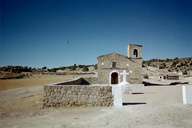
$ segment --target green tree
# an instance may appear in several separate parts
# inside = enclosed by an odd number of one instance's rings
[[[41,68],[43,69],[41,70],[46,70],[48,68],[45,66]]]
[[[73,72],[75,69],[76,71],[77,66],[75,63],[72,67]]]
[[[94,65],[95,70],[97,70],[97,64]]]

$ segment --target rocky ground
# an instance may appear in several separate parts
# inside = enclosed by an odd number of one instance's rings
[[[124,94],[124,105],[122,108],[106,107],[76,107],[70,108],[48,109],[42,109],[42,86],[37,86],[24,88],[12,89],[0,92],[0,127],[3,128],[69,128],[95,128],[101,127],[110,128],[124,127],[135,128],[147,128],[151,127],[156,128],[192,128],[192,105],[182,105],[182,96],[181,85],[176,86],[156,86],[144,87],[143,93],[137,94]]]

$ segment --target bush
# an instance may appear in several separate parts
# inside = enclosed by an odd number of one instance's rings
[[[95,70],[97,70],[97,64],[94,65]]]
[[[77,69],[77,65],[75,63],[74,65],[69,67],[72,71],[75,71]]]
[[[148,74],[146,74],[142,77],[145,79],[149,79],[149,78]]]
[[[88,67],[84,66],[86,67],[83,67],[82,71],[86,72],[89,71]]]
[[[159,69],[165,69],[166,68],[166,64],[165,63],[161,63],[163,64],[160,64]]]

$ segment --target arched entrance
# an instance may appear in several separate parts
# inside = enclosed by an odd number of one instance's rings
[[[136,49],[134,49],[133,54],[133,56],[137,58],[138,56],[138,50]]]
[[[113,72],[111,75],[111,84],[118,84],[118,73],[117,72]]]

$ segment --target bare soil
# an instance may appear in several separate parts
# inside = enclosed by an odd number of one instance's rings
[[[19,88],[15,88],[14,84],[9,87],[13,87],[14,89],[0,91],[0,128],[66,128],[116,128],[120,127],[125,128],[167,128],[192,128],[192,105],[182,105],[182,93],[180,85],[174,86],[156,86],[144,87],[143,93],[133,94],[124,94],[124,105],[122,108],[106,107],[82,107],[62,108],[58,108],[42,109],[42,94],[43,86],[40,82],[34,85],[35,81],[33,84],[23,84],[26,86],[19,84]],[[4,85],[9,84],[4,81]],[[58,78],[53,78],[55,80],[56,79],[63,80]]]
[[[74,79],[74,78],[78,76],[70,75],[33,75],[32,77],[21,79],[13,79],[1,80],[0,78],[0,91],[3,90],[5,90],[23,87],[40,86],[53,83],[62,82],[68,80]]]

